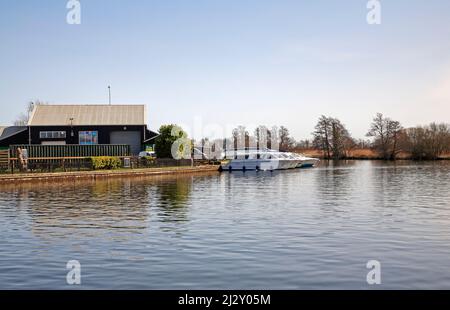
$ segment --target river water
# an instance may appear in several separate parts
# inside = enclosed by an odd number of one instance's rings
[[[323,163],[317,168],[291,171],[214,173],[191,176],[114,179],[99,181],[84,181],[0,186],[0,289],[304,289],[450,289],[450,162],[431,163],[364,161],[345,161],[337,163]],[[81,286],[71,286],[66,283],[66,263],[76,259],[81,265]],[[380,262],[381,285],[369,285],[365,279],[369,270],[366,265],[371,259]]]

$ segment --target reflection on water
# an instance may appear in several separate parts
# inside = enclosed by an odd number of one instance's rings
[[[47,238],[59,237],[64,238],[69,235],[100,236],[108,238],[108,234],[125,233],[131,236],[149,227],[151,213],[155,214],[156,220],[164,222],[187,221],[187,203],[191,192],[192,176],[178,177],[159,177],[148,179],[143,178],[102,180],[98,181],[53,182],[36,185],[35,183],[4,186],[1,187],[2,191],[0,203],[4,204],[7,201],[15,201],[15,207],[8,215],[9,219],[13,217],[18,219],[25,218],[29,219],[30,229],[36,237]]]
[[[0,288],[70,288],[65,285],[65,263],[74,258],[81,262],[83,270],[83,288],[359,288],[367,288],[365,263],[372,259],[380,260],[383,268],[383,288],[450,288],[450,193],[450,164],[446,162],[431,163],[360,161],[322,162],[319,168],[293,171],[213,173],[195,176],[136,178],[0,186]]]
[[[176,182],[170,182],[165,184],[165,186],[159,186],[155,187],[156,190],[151,200],[155,209],[159,210],[158,214],[158,218],[162,221],[166,222],[187,221],[189,204],[188,203],[191,190],[191,185],[193,181],[193,177],[184,177],[186,178],[180,179]]]

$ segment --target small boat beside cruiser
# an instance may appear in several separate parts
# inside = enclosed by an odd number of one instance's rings
[[[312,167],[316,165],[319,161],[318,159],[307,157],[301,154],[283,152],[267,149],[243,149],[230,151],[222,155],[227,162],[221,165],[220,170],[233,171],[238,170],[242,171],[251,170],[281,170]]]
[[[319,163],[320,161],[319,159],[315,158],[308,157],[303,154],[296,154],[291,153],[293,157],[294,156],[295,157],[300,161],[298,165],[297,164],[297,168],[309,168],[313,167]]]

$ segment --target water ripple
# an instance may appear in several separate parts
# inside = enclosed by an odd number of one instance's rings
[[[325,163],[314,169],[292,171],[229,173],[193,176],[104,180],[93,182],[80,181],[31,185],[4,186],[0,188],[0,288],[70,289],[65,283],[67,261],[75,259],[82,263],[83,288],[190,289],[212,288],[273,289],[326,289],[347,288],[366,289],[367,260],[375,259],[381,261],[383,273],[383,288],[450,288],[450,164],[446,162],[435,163],[344,161],[336,163]]]

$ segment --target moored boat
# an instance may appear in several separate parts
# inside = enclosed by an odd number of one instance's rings
[[[296,168],[310,168],[316,166],[320,161],[319,159],[305,156],[304,154],[293,154],[298,160],[299,161]]]
[[[315,165],[318,160],[313,158],[309,158],[298,154],[283,152],[267,149],[243,149],[230,151],[223,157],[227,160],[219,169],[231,171],[238,170],[244,171],[249,170],[282,170],[298,168],[311,167]]]

